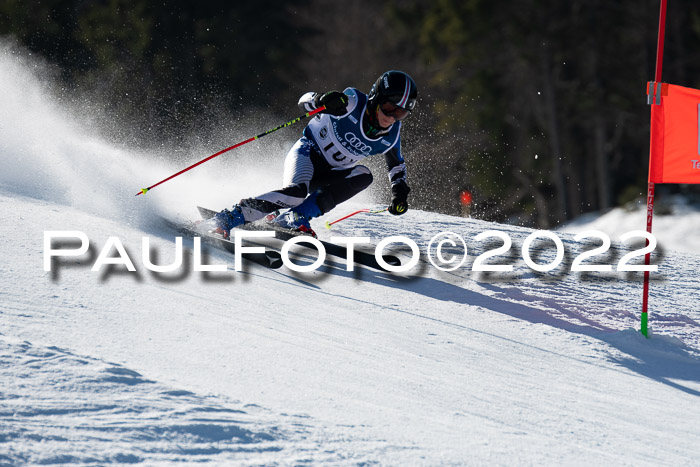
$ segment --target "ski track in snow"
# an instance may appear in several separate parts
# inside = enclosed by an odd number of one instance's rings
[[[439,272],[423,256],[413,273],[394,275],[360,267],[349,273],[341,260],[330,258],[318,271],[302,274],[247,265],[245,272],[234,272],[231,254],[208,248],[207,262],[229,265],[227,273],[192,273],[192,239],[185,239],[185,264],[177,274],[151,274],[141,263],[141,238],[147,235],[161,265],[174,259],[174,233],[158,223],[158,216],[193,220],[198,204],[217,209],[259,189],[257,179],[270,184],[269,159],[241,174],[235,163],[219,161],[142,197],[132,196],[140,185],[162,178],[182,165],[118,149],[86,130],[74,115],[59,106],[37,74],[7,47],[0,48],[0,80],[7,91],[0,106],[0,156],[4,170],[0,175],[0,322],[0,461],[12,464],[211,462],[243,465],[356,464],[421,465],[509,465],[518,464],[695,465],[700,455],[700,325],[698,254],[671,248],[656,252],[650,302],[652,338],[646,339],[637,332],[642,292],[641,273],[570,273],[571,260],[582,251],[570,231],[558,233],[568,251],[562,266],[548,273],[533,272],[520,257],[520,246],[533,230],[412,210],[402,217],[360,214],[325,231],[323,224],[366,204],[347,203],[311,223],[321,236],[369,236],[375,242],[392,234],[410,237],[425,251],[432,236],[444,231],[456,232],[468,242],[468,261],[454,272]],[[90,237],[90,251],[80,258],[55,260],[52,273],[43,271],[43,232],[49,230],[79,230]],[[477,243],[473,236],[491,229],[507,233],[514,242],[510,254],[492,260],[515,266],[509,273],[472,273],[473,260],[499,241]],[[134,274],[113,266],[94,273],[89,269],[109,237],[119,237],[138,270]],[[539,264],[550,262],[556,256],[551,243],[541,241],[530,249]],[[598,260],[615,264],[631,246],[618,244]],[[316,255],[299,249],[295,261],[311,263]],[[409,250],[396,246],[392,250],[406,260]],[[445,248],[451,254],[462,254],[460,248]],[[229,187],[234,177],[243,186]]]

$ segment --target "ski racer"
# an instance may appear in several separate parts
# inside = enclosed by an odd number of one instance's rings
[[[299,106],[307,112],[325,105],[326,109],[316,115],[305,128],[302,137],[296,142],[287,155],[284,163],[283,188],[242,200],[230,209],[224,209],[206,223],[217,232],[228,238],[231,229],[265,217],[282,227],[315,235],[309,223],[310,219],[320,216],[367,188],[374,181],[370,170],[357,162],[371,155],[384,154],[391,183],[392,200],[388,210],[393,215],[403,215],[408,209],[407,197],[410,191],[406,178],[406,168],[400,146],[401,121],[410,114],[416,105],[417,88],[413,79],[404,72],[392,70],[384,73],[378,78],[367,95],[354,88],[346,88],[344,92],[332,91],[323,94],[308,92],[299,99]],[[283,209],[289,209],[276,217],[269,214]]]

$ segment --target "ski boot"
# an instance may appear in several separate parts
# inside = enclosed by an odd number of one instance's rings
[[[263,218],[264,222],[269,223],[274,223],[274,220],[281,214],[280,210],[276,210],[268,214]]]
[[[218,213],[213,217],[198,224],[199,229],[213,232],[220,235],[225,239],[230,239],[230,230],[246,223],[244,216],[239,205],[234,205],[231,210],[225,209]]]
[[[276,217],[273,222],[276,226],[313,236],[314,238],[318,237],[311,227],[309,221],[304,217],[292,210],[290,210]]]
[[[275,218],[274,223],[278,226],[303,233],[317,238],[316,234],[310,226],[309,220],[323,214],[316,201],[318,194],[318,190],[309,196],[299,205],[280,215]]]

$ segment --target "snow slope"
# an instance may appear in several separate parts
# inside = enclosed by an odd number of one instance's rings
[[[370,236],[376,242],[391,235],[407,235],[425,252],[431,237],[443,231],[457,232],[467,240],[470,259],[454,272],[440,272],[424,258],[410,274],[392,274],[361,268],[349,273],[342,262],[330,260],[316,272],[302,273],[246,265],[245,272],[234,272],[231,254],[209,248],[207,262],[228,265],[227,273],[192,272],[192,239],[185,239],[185,266],[172,274],[157,274],[144,269],[140,242],[146,235],[161,265],[175,258],[174,235],[156,217],[194,218],[196,203],[218,208],[275,180],[268,159],[242,170],[234,158],[210,163],[142,197],[133,193],[186,165],[181,160],[155,159],[104,140],[73,110],[60,105],[24,58],[5,47],[0,55],[0,81],[6,91],[0,98],[0,253],[0,362],[0,461],[11,463],[161,463],[210,461],[244,465],[309,463],[415,465],[509,465],[518,464],[695,465],[700,455],[700,324],[698,255],[667,250],[653,258],[660,271],[653,274],[650,340],[636,332],[641,301],[640,273],[571,273],[571,259],[581,251],[570,234],[559,233],[568,252],[561,267],[541,274],[525,265],[518,250],[531,230],[415,211],[395,219],[387,215],[357,216],[337,225],[337,235]],[[512,257],[499,259],[516,267],[512,273],[474,273],[469,268],[486,247],[472,237],[493,228],[513,238]],[[91,248],[81,259],[57,259],[51,272],[43,271],[45,230],[80,230],[90,238]],[[118,266],[94,272],[90,269],[109,237],[119,237],[138,270],[134,274]],[[553,245],[543,241],[531,249],[541,265],[554,259]],[[355,205],[343,205],[312,224],[321,232],[324,221],[349,212]],[[604,260],[614,264],[630,245],[617,245]],[[296,261],[309,263],[315,257],[299,249]]]

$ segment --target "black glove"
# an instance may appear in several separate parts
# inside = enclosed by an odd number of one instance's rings
[[[410,191],[410,189],[404,180],[402,180],[395,183],[391,186],[392,196],[392,200],[388,210],[388,212],[394,215],[403,215],[408,209],[407,197]]]
[[[348,96],[341,92],[337,91],[331,91],[317,97],[317,107],[324,106],[327,108],[321,113],[325,113],[336,116],[342,116],[347,112]]]

